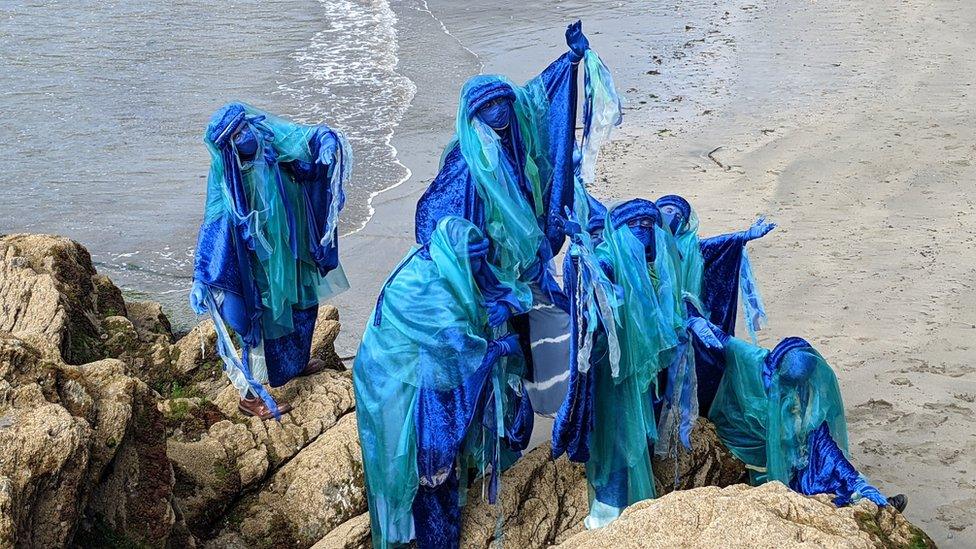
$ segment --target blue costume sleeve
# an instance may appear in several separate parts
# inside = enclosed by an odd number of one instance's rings
[[[734,334],[738,302],[739,274],[745,243],[738,233],[732,233],[699,240],[704,262],[704,273],[702,279],[702,303],[709,314],[708,320],[730,336]],[[706,348],[699,340],[693,342],[695,353],[695,362],[698,385],[699,408],[703,415],[707,415],[713,401],[725,368],[725,354],[723,350]]]
[[[575,142],[575,131],[577,116],[578,88],[578,72],[579,62],[573,62],[571,53],[567,52],[548,66],[539,76],[544,84],[550,105],[549,112],[550,151],[553,163],[553,179],[547,196],[548,214],[543,229],[553,254],[559,254],[566,236],[561,217],[567,206],[572,210],[574,193],[574,172],[573,153]]]
[[[825,421],[821,426],[810,434],[808,440],[808,465],[796,473],[789,484],[792,489],[806,495],[825,493],[835,495],[835,505],[841,506],[853,503],[860,497],[864,497],[880,506],[886,506],[887,499],[861,475],[849,461],[831,436],[828,425]]]
[[[195,257],[194,279],[213,289],[224,291],[225,297],[221,306],[224,319],[246,344],[254,346],[261,342],[261,304],[260,295],[252,276],[249,258],[249,251],[239,233],[239,226],[235,225],[228,214],[205,219],[200,229]]]
[[[746,242],[738,232],[706,238],[700,240],[700,246],[704,260],[702,302],[709,314],[709,321],[716,325],[729,335],[734,335],[738,297],[739,274],[742,256]]]
[[[484,211],[482,201],[474,185],[459,146],[455,144],[445,156],[440,171],[419,200],[416,208],[415,219],[415,236],[418,244],[423,245],[428,243],[440,219],[450,215],[458,216],[471,222],[484,233]]]

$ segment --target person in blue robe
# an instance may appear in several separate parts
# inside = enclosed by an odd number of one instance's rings
[[[754,277],[746,248],[748,242],[763,237],[775,228],[775,224],[766,222],[762,217],[747,230],[704,238],[698,237],[698,218],[691,206],[684,198],[676,195],[668,195],[657,199],[656,204],[675,239],[679,260],[678,274],[683,291],[694,304],[693,315],[700,315],[719,327],[726,333],[734,335],[739,298],[741,294],[747,328],[755,342],[755,335],[766,323],[765,308]],[[720,379],[723,367],[723,353],[705,348],[694,342],[694,361],[698,408],[707,415]]]
[[[310,361],[310,348],[319,302],[349,287],[338,258],[338,217],[344,202],[343,185],[348,179],[352,163],[350,148],[342,133],[328,127],[296,124],[241,103],[229,103],[214,113],[203,137],[211,156],[205,213],[198,238],[190,303],[197,314],[210,313],[216,325],[218,350],[232,384],[241,392],[241,413],[269,419],[289,410],[287,406],[278,406],[263,385],[280,386],[297,376],[313,374],[323,368],[321,361]]]
[[[598,528],[614,520],[627,505],[656,496],[649,449],[659,438],[654,404],[661,372],[667,371],[690,332],[712,346],[719,344],[702,319],[686,320],[678,287],[670,232],[661,224],[661,216],[653,202],[637,198],[613,207],[600,221],[599,203],[592,203],[594,217],[589,220],[590,228],[602,227],[598,245],[574,214],[571,224],[574,233],[564,265],[564,280],[572,318],[570,388],[554,422],[552,450],[554,458],[566,452],[571,460],[585,463],[591,504],[585,523],[588,528]]]
[[[849,460],[847,429],[842,398],[835,374],[825,360],[806,340],[796,337],[785,338],[771,350],[731,337],[713,325],[713,330],[722,342],[727,362],[709,415],[721,440],[737,458],[745,463],[753,486],[771,481],[778,481],[805,495],[830,494],[838,506],[850,504],[864,497],[880,506],[891,504],[902,512],[908,499],[902,494],[887,499],[859,473]]]
[[[497,267],[499,276],[480,289],[488,300],[489,314],[500,322],[509,321],[519,335],[527,365],[526,386],[536,413],[554,415],[567,388],[568,303],[553,275],[552,258],[559,252],[565,239],[563,217],[566,207],[573,208],[574,165],[578,64],[583,61],[587,85],[584,100],[584,155],[592,160],[610,126],[619,123],[619,102],[606,68],[590,47],[578,21],[567,29],[566,38],[570,49],[524,86],[517,86],[501,75],[481,75],[471,78],[462,89],[456,124],[456,135],[443,154],[440,171],[418,202],[416,213],[416,241],[425,244],[439,220],[450,214],[469,220],[484,232],[490,243],[488,261]]]
[[[353,376],[373,544],[378,549],[405,546],[415,539],[418,547],[459,547],[461,498],[470,478],[483,476],[491,503],[498,497],[500,474],[527,445],[533,416],[520,392],[521,361],[515,359],[521,351],[516,335],[504,333],[501,321],[490,316],[488,297],[480,289],[491,285],[485,280],[498,278],[495,267],[485,260],[490,246],[482,231],[469,221],[452,215],[441,218],[426,244],[415,246],[391,274],[380,293],[354,363]]]

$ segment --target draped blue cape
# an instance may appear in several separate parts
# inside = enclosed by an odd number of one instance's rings
[[[296,205],[285,201],[291,253],[296,259],[304,252],[310,256],[321,276],[327,275],[339,266],[337,230],[334,219],[330,219],[330,209],[342,207],[344,200],[341,184],[333,188],[333,177],[345,177],[350,159],[344,138],[337,132],[324,125],[309,127],[287,122],[240,103],[231,103],[218,110],[212,118],[204,139],[212,155],[211,179],[208,183],[206,214],[200,228],[195,256],[194,279],[205,286],[209,293],[219,292],[221,298],[210,301],[215,313],[238,335],[244,350],[244,376],[251,377],[247,367],[249,353],[263,342],[270,385],[280,386],[298,374],[307,365],[312,332],[317,314],[317,305],[313,303],[292,312],[293,331],[275,338],[267,338],[263,332],[262,315],[265,310],[257,277],[252,260],[267,253],[257,241],[259,231],[252,220],[266,205],[250,202],[254,191],[246,188],[233,141],[234,132],[246,125],[259,136],[259,154],[268,167],[268,173],[275,178],[282,197],[290,196],[291,190],[283,189],[289,180],[297,184],[306,218],[300,221],[295,218]],[[320,141],[327,135],[341,145],[336,166],[317,162]],[[271,398],[250,378],[252,390],[267,401]],[[292,146],[303,151],[302,156],[278,147]],[[308,230],[307,239],[296,238],[301,226]],[[307,242],[307,250],[298,250],[298,241]],[[299,135],[308,142],[294,143],[294,138]],[[331,231],[331,238],[325,238],[325,231]]]
[[[731,233],[700,239],[700,247],[704,261],[701,298],[708,320],[720,328],[726,333],[734,336],[738,304],[740,275],[743,254],[747,242],[741,233]],[[708,349],[697,338],[693,338],[695,354],[695,367],[697,376],[699,409],[703,415],[707,415],[721,379],[725,367],[724,354],[721,349]]]
[[[575,141],[576,108],[578,93],[578,63],[572,62],[572,53],[566,53],[549,65],[539,76],[544,85],[549,102],[549,145],[553,171],[552,181],[544,191],[545,215],[541,228],[546,237],[539,251],[540,269],[537,274],[540,287],[549,294],[553,302],[567,310],[565,300],[552,276],[544,267],[561,248],[565,238],[562,216],[566,206],[572,208],[574,189],[573,183],[574,167],[572,158]],[[458,145],[454,143],[444,156],[439,172],[417,204],[415,220],[416,241],[421,245],[428,242],[438,220],[450,214],[467,219],[484,232],[485,228],[484,205]],[[481,288],[486,296],[498,295],[499,289]],[[525,188],[526,199],[531,201],[531,192]]]

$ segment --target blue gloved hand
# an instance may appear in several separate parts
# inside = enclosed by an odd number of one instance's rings
[[[512,315],[511,309],[509,307],[506,303],[497,301],[489,301],[486,305],[489,326],[493,328],[500,326],[508,320]]]
[[[771,222],[766,222],[765,216],[762,216],[756,220],[748,230],[744,231],[743,235],[747,241],[755,240],[764,236],[776,228],[776,224]]]
[[[564,206],[564,210],[565,218],[556,217],[562,222],[564,234],[571,236],[579,234],[583,232],[583,228],[572,211],[568,206]]]
[[[509,333],[503,337],[494,341],[498,345],[501,352],[501,356],[510,356],[516,354],[521,354],[521,348],[517,334]]]
[[[582,30],[582,24],[580,20],[568,26],[565,34],[567,43],[572,53],[572,61],[575,63],[581,60],[584,56],[586,50],[589,49],[589,42]]]
[[[700,341],[708,348],[715,349],[722,349],[724,346],[719,335],[721,333],[720,329],[717,334],[713,329],[718,330],[708,321],[701,317],[692,317],[686,321],[686,328],[697,336]]]
[[[196,314],[201,315],[207,313],[206,297],[207,287],[201,282],[195,279],[193,283],[189,297],[190,305],[192,309]]]
[[[490,241],[486,238],[468,244],[468,257],[473,261],[478,259],[482,259],[486,257],[490,247]]]
[[[318,155],[316,159],[317,164],[330,165],[335,161],[335,157],[338,150],[339,143],[333,133],[330,131],[328,132],[321,132],[318,138]]]

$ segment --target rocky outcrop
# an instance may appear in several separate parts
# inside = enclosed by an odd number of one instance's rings
[[[294,460],[297,454],[312,450],[309,446],[327,432],[330,440],[338,422],[354,409],[351,376],[347,373],[326,371],[316,375],[298,379],[272,393],[275,399],[293,404],[293,411],[283,416],[280,422],[252,418],[244,419],[237,410],[239,396],[232,387],[226,387],[213,403],[202,399],[170,402],[163,405],[171,434],[167,446],[168,454],[175,467],[177,479],[176,492],[190,529],[204,538],[217,527],[232,506],[243,509],[237,516],[242,518],[247,515],[246,504],[237,501],[244,493],[256,490],[282,466]],[[347,474],[353,478],[362,478],[360,473],[351,470]]]
[[[319,309],[312,340],[311,357],[322,360],[329,369],[344,370],[344,365],[336,353],[334,343],[340,331],[339,312],[333,305],[322,305]]]
[[[371,532],[369,524],[369,516],[367,512],[347,521],[333,529],[323,538],[312,547],[312,549],[369,549],[372,547],[371,542]]]
[[[310,546],[341,524],[365,512],[366,506],[362,461],[354,413],[342,417],[335,426],[327,430],[269,478],[258,492],[241,500],[230,512],[225,531],[209,545],[216,547],[242,546],[249,547],[269,542],[274,546],[293,547],[306,547]]]
[[[616,521],[601,529],[579,533],[558,546],[562,549],[602,549],[608,547],[627,549],[670,547],[781,547],[798,546],[852,548],[916,548],[935,547],[934,543],[920,530],[909,523],[901,514],[889,507],[880,509],[866,500],[855,506],[836,508],[827,496],[807,497],[794,492],[782,484],[773,482],[754,488],[741,484],[724,488],[708,487],[677,491],[657,499],[638,503],[628,508]]]
[[[744,463],[736,458],[719,439],[713,423],[703,418],[698,418],[691,434],[692,447],[689,451],[680,447],[677,457],[672,456],[664,458],[655,457],[652,461],[657,494],[661,495],[674,491],[706,486],[725,487],[745,481],[747,476]]]
[[[113,309],[114,292],[103,287],[104,279],[94,280],[96,274],[89,253],[80,244],[65,238],[47,235],[18,234],[0,237],[0,332],[15,333],[20,332],[38,334],[57,348],[67,363],[78,364],[104,358],[97,321],[100,295],[108,296],[101,309]],[[96,285],[103,290],[96,292]]]
[[[299,380],[273,392],[277,398],[295,407],[277,423],[244,418],[236,409],[238,395],[227,383],[215,350],[214,324],[206,320],[177,342],[168,320],[157,302],[127,301],[109,278],[96,274],[86,249],[68,239],[43,235],[0,236],[0,376],[0,545],[58,547],[73,542],[83,546],[187,546],[227,530],[227,509],[248,509],[244,500],[276,485],[273,476],[289,462],[296,462],[276,479],[295,478],[295,489],[308,486],[302,464],[312,465],[325,456],[358,456],[353,415],[335,433],[345,433],[346,453],[320,442],[305,459],[294,458],[354,410],[350,374],[333,370]],[[340,328],[335,307],[322,306],[312,352],[334,369],[343,369],[332,344]],[[345,492],[362,490],[361,467],[337,460],[333,477],[347,476]],[[361,500],[335,524],[366,510]],[[318,529],[309,544],[325,531]]]
[[[12,525],[8,531],[0,526],[0,546],[62,547],[75,537],[94,541],[121,532],[132,542],[153,545],[167,544],[177,520],[172,504],[173,473],[166,456],[161,417],[155,406],[155,396],[143,382],[126,374],[124,363],[110,358],[79,367],[62,363],[59,352],[44,336],[0,336],[0,360],[4,390],[0,410],[0,481],[9,510],[0,523]]]
[[[547,443],[529,452],[504,473],[498,503],[492,506],[484,499],[480,480],[468,492],[467,505],[463,508],[461,547],[493,547],[496,541],[497,526],[501,524],[505,537],[505,543],[515,547],[546,547],[561,540],[567,533],[581,528],[588,509],[587,490],[583,466],[571,462],[564,456],[556,460],[551,460],[551,446]]]

